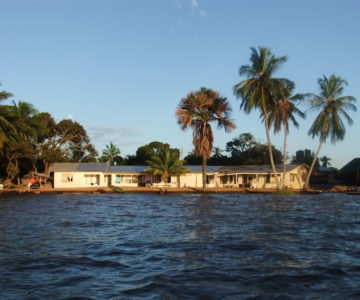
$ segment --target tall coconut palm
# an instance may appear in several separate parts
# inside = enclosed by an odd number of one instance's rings
[[[211,154],[213,145],[213,135],[211,125],[211,123],[215,122],[219,128],[224,128],[227,133],[236,127],[230,118],[231,108],[226,98],[220,96],[218,92],[206,88],[202,88],[198,91],[189,93],[186,97],[181,99],[176,112],[178,123],[181,127],[184,130],[191,127],[193,130],[193,143],[195,147],[195,152],[197,155],[202,157],[202,166],[203,188],[204,190],[206,187],[206,163]]]
[[[354,103],[357,100],[352,96],[342,96],[344,88],[347,84],[347,81],[335,75],[328,77],[324,76],[318,80],[318,82],[320,89],[320,95],[311,94],[310,105],[310,110],[320,110],[320,112],[316,118],[308,132],[308,134],[313,137],[319,137],[319,145],[312,162],[304,187],[306,190],[309,186],[310,177],[319,154],[322,147],[330,137],[331,144],[344,139],[346,131],[342,116],[350,126],[354,123],[347,111],[356,111],[357,109]]]
[[[287,60],[287,56],[279,57],[275,57],[268,48],[259,47],[259,49],[251,48],[250,65],[242,65],[239,70],[239,75],[247,78],[234,86],[234,93],[236,97],[241,99],[240,109],[244,109],[245,113],[249,113],[258,108],[264,121],[268,145],[270,161],[273,172],[275,176],[277,187],[280,188],[280,183],[277,174],[274,162],[272,147],[269,130],[269,115],[275,108],[278,100],[276,96],[281,89],[285,87],[290,88],[294,85],[290,80],[283,78],[274,78],[273,75],[283,63]]]
[[[280,92],[278,96],[280,100],[277,103],[273,110],[269,114],[269,124],[274,126],[274,133],[279,133],[283,126],[284,134],[283,157],[283,171],[281,184],[281,188],[284,189],[285,187],[286,163],[287,159],[287,139],[289,131],[289,120],[297,128],[300,126],[296,119],[296,115],[304,119],[306,114],[297,108],[294,102],[300,100],[304,99],[306,95],[297,93],[299,94],[292,95],[293,87],[288,88],[284,87]]]
[[[106,149],[104,149],[102,153],[106,158],[108,162],[112,165],[115,158],[120,155],[120,149],[110,141],[109,144],[110,145],[106,145]]]
[[[173,151],[169,147],[165,146],[158,150],[156,155],[152,156],[150,160],[145,162],[151,167],[146,169],[145,168],[145,172],[155,176],[160,176],[165,185],[168,183],[168,179],[172,176],[178,176],[186,173],[190,170],[182,166],[184,161],[179,159],[179,151]]]

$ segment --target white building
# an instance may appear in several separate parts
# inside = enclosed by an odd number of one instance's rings
[[[120,187],[154,186],[158,187],[166,185],[159,178],[146,174],[144,170],[150,167],[146,166],[111,166],[105,163],[56,163],[51,167],[50,172],[54,179],[54,188],[71,188],[94,187],[105,187],[110,185]],[[270,167],[266,165],[243,165],[241,166],[207,166],[207,187],[240,187],[263,188],[276,188],[275,178]],[[189,172],[180,176],[172,176],[166,186],[171,187],[185,187],[202,188],[202,166],[185,165]],[[308,170],[307,165],[294,165],[292,164],[287,166],[287,172],[285,178],[285,186],[294,189],[300,189],[304,184]],[[276,165],[278,176],[282,176],[282,165]]]

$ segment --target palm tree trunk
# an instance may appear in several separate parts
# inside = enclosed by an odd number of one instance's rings
[[[284,138],[283,155],[283,166],[282,183],[282,189],[285,189],[285,185],[286,167],[286,162],[287,154],[286,156],[287,142],[287,138],[288,132],[286,126],[284,126]]]
[[[318,147],[317,152],[316,152],[314,157],[308,174],[306,180],[305,184],[303,189],[306,190],[309,188],[309,184],[310,178],[316,162],[317,160],[317,158],[321,149],[324,144],[324,141],[321,141]]]
[[[205,190],[206,186],[206,159],[207,161],[206,156],[206,155],[207,154],[203,153],[202,158],[202,175],[203,187],[203,191]]]
[[[270,138],[269,129],[268,118],[266,110],[264,110],[264,116],[266,133],[268,144],[269,153],[270,161],[273,173],[274,173],[277,189],[280,189],[280,185],[275,166],[273,157],[271,140]]]

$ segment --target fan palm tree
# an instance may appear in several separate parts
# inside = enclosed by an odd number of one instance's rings
[[[344,123],[341,117],[345,118],[348,124],[352,126],[353,122],[347,111],[356,111],[357,109],[354,103],[357,100],[352,96],[342,96],[344,88],[347,84],[347,81],[335,75],[328,77],[324,76],[318,80],[318,83],[321,91],[320,95],[311,94],[310,105],[310,110],[320,110],[320,112],[316,118],[308,132],[308,134],[313,137],[319,137],[319,145],[312,162],[304,187],[306,190],[309,186],[309,180],[318,156],[322,147],[329,138],[333,144],[344,139],[346,131]]]
[[[219,93],[210,89],[202,88],[198,91],[189,93],[186,97],[181,99],[176,112],[178,123],[181,127],[184,130],[191,127],[193,130],[193,142],[196,154],[202,157],[202,165],[203,191],[206,187],[206,162],[210,157],[213,145],[213,135],[211,125],[211,123],[215,122],[219,128],[224,128],[227,133],[235,127],[235,125],[230,118],[231,107],[225,97],[220,97]]]
[[[112,165],[115,158],[121,154],[120,149],[117,147],[116,147],[110,140],[109,145],[106,145],[106,149],[104,149],[102,153],[110,164]]]
[[[179,151],[172,151],[169,147],[165,146],[158,150],[156,155],[152,156],[150,160],[146,161],[147,164],[150,165],[150,168],[145,169],[145,172],[155,176],[160,176],[165,185],[168,183],[168,179],[172,176],[178,176],[186,173],[190,170],[182,166],[184,161],[179,159]]]
[[[331,158],[327,157],[328,156],[324,156],[320,158],[320,160],[322,163],[322,167],[327,168],[329,166],[331,166],[331,162],[330,164]]]
[[[307,95],[301,94],[296,94],[291,97],[293,88],[294,87],[282,89],[279,95],[279,100],[276,105],[274,109],[269,114],[269,124],[274,126],[274,133],[278,133],[283,126],[284,134],[283,157],[283,170],[281,186],[283,190],[285,187],[286,164],[287,158],[287,151],[286,153],[287,145],[287,139],[289,131],[289,120],[297,128],[300,126],[296,119],[296,115],[304,119],[306,115],[300,110],[295,105],[294,101],[302,100]]]
[[[287,60],[287,56],[279,57],[275,57],[268,48],[259,47],[259,49],[251,48],[250,65],[242,65],[239,70],[239,75],[247,78],[234,86],[234,93],[236,97],[241,99],[240,109],[244,109],[245,113],[250,113],[255,109],[259,109],[261,116],[264,120],[270,159],[272,169],[275,176],[277,187],[280,188],[280,184],[275,167],[269,129],[269,114],[276,108],[278,100],[276,96],[281,89],[286,88],[290,89],[295,85],[290,80],[283,78],[274,78],[273,75],[283,63]]]

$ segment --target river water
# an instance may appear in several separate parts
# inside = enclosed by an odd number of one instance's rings
[[[360,297],[360,197],[334,194],[314,195],[276,196],[272,195],[194,194],[161,195],[157,194],[56,195],[36,195],[0,196],[0,299],[166,299],[221,299],[274,298],[281,299],[326,298],[343,299]]]

